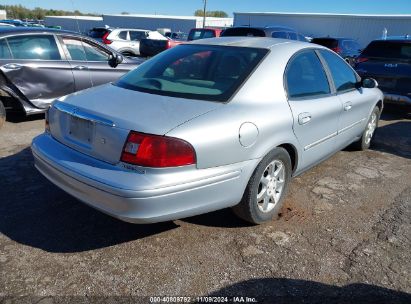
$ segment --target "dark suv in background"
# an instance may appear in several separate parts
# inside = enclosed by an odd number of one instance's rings
[[[265,37],[280,38],[293,40],[297,40],[306,42],[308,41],[305,36],[299,33],[295,30],[291,28],[280,26],[268,26],[266,27],[235,27],[229,28],[225,30],[221,33],[221,37],[236,36],[246,36]]]
[[[411,106],[411,37],[407,36],[401,37],[391,37],[384,40],[376,40],[371,42],[364,50],[356,61],[355,69],[360,76],[364,78],[371,77],[377,80],[379,87],[383,92],[385,96],[385,101],[393,103],[406,104]]]
[[[355,59],[361,52],[360,46],[358,42],[350,38],[337,38],[326,37],[322,38],[313,38],[311,42],[317,44],[324,46],[332,50],[338,54],[348,62],[352,65],[354,65]]]

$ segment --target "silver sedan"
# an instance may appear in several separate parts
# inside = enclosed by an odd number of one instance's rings
[[[361,79],[343,59],[328,49],[316,45],[279,39],[248,37],[227,37],[202,40],[173,48],[152,58],[114,83],[72,94],[54,102],[46,117],[46,132],[33,140],[32,149],[37,169],[53,183],[78,199],[93,207],[122,220],[135,223],[149,223],[183,218],[232,206],[237,215],[253,224],[270,220],[278,214],[285,197],[291,178],[312,167],[352,143],[362,150],[369,147],[383,107],[383,96],[374,79]]]

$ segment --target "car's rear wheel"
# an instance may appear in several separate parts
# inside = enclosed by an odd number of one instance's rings
[[[289,183],[291,178],[291,160],[289,155],[285,149],[279,147],[271,151],[258,165],[248,183],[241,202],[232,208],[236,215],[245,220],[254,224],[259,224],[271,220],[277,216],[283,204],[284,198],[287,192]]]
[[[6,119],[6,111],[4,106],[1,100],[0,101],[0,128],[2,127]]]
[[[376,106],[373,110],[370,116],[364,131],[363,132],[361,137],[358,141],[354,143],[354,147],[358,149],[359,150],[365,150],[369,149],[372,140],[376,130],[378,127],[380,112],[379,108]]]

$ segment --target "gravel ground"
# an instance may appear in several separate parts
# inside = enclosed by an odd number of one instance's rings
[[[28,120],[14,117],[0,131],[0,303],[141,302],[150,302],[150,296],[191,296],[190,300],[204,303],[219,300],[277,303],[299,302],[304,303],[411,303],[411,115],[402,112],[384,113],[372,150],[364,152],[343,151],[299,177],[293,180],[286,203],[279,220],[258,226],[251,226],[237,219],[229,209],[190,218],[153,225],[133,225],[119,221],[86,206],[53,185],[36,171],[29,147],[32,137],[42,132],[44,122],[41,115]],[[214,296],[196,300],[195,296]]]

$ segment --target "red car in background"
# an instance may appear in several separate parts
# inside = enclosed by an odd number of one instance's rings
[[[221,33],[223,30],[222,29],[210,28],[195,28],[190,30],[187,41],[188,40],[189,41],[201,39],[211,38],[220,37]]]

